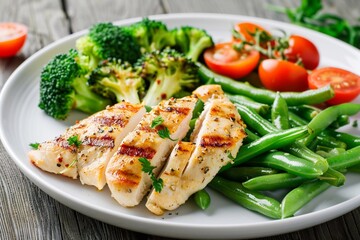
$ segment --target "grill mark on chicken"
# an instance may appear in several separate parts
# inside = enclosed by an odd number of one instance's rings
[[[115,171],[114,171],[113,175],[116,176],[117,182],[120,184],[128,186],[136,186],[138,185],[140,180],[141,180],[140,176],[129,171],[124,171],[120,169]]]
[[[91,146],[104,147],[112,148],[115,146],[114,139],[113,137],[105,135],[105,136],[98,137],[96,136],[86,136],[83,141],[82,144],[87,146]]]
[[[93,121],[106,126],[118,126],[122,127],[122,128],[126,126],[128,122],[128,120],[123,118],[120,114],[119,116],[110,116],[112,117],[104,116],[100,116],[95,118]]]
[[[55,139],[56,144],[62,148],[69,150],[75,153],[77,151],[77,147],[73,145],[70,145],[67,139],[66,139],[61,136]]]
[[[231,139],[222,137],[223,136],[217,135],[210,135],[206,136],[203,136],[201,139],[200,146],[205,148],[208,147],[228,147],[232,145],[233,143],[233,141]]]
[[[156,153],[156,152],[157,151],[150,147],[142,148],[139,147],[122,144],[118,152],[118,154],[130,156],[134,157],[143,157],[148,159],[152,159]]]

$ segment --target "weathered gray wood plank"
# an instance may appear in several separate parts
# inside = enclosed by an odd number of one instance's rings
[[[97,22],[110,21],[117,21],[123,19],[137,17],[144,17],[150,15],[160,14],[164,13],[162,6],[160,1],[156,0],[157,1],[129,0],[113,1],[105,0],[107,1],[89,0],[87,1],[67,1],[66,5],[69,18],[70,18],[71,26],[74,32],[87,28],[88,28],[93,24]]]

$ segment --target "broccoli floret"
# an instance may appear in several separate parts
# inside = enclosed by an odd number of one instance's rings
[[[49,115],[57,119],[65,119],[68,115],[71,109],[77,109],[87,113],[94,113],[103,109],[111,102],[107,99],[105,99],[94,93],[90,89],[87,85],[87,79],[85,76],[87,72],[85,67],[83,65],[79,64],[80,58],[76,50],[72,49],[66,54],[61,54],[54,57],[42,70],[40,84],[40,98],[39,107]]]
[[[98,23],[91,27],[88,34],[78,39],[76,43],[76,47],[81,54],[89,58],[88,62],[92,69],[93,70],[101,60],[113,58],[120,59],[134,64],[141,55],[140,46],[134,38],[131,32],[127,28],[116,26],[111,23]]]
[[[95,92],[107,98],[113,99],[114,102],[118,102],[125,101],[132,103],[140,103],[139,94],[141,95],[145,88],[145,82],[141,77],[139,71],[140,70],[136,71],[129,63],[125,62],[124,63],[120,60],[112,59],[107,61],[103,61],[91,74],[88,82],[91,89]]]
[[[184,26],[173,30],[172,31],[175,36],[176,42],[176,48],[183,53],[189,58],[193,60],[193,61],[197,61],[202,52],[207,48],[212,47],[214,43],[211,36],[204,30],[197,28],[188,26]]]
[[[155,51],[156,50],[161,50],[166,47],[170,47],[175,45],[175,37],[170,30],[168,32],[167,26],[161,21],[152,20],[145,18],[141,21],[136,23],[129,26],[128,29],[137,41],[141,48],[142,53]]]
[[[196,88],[199,84],[198,73],[198,68],[196,64],[184,55],[173,49],[166,48],[162,51],[156,51],[146,54],[139,60],[138,65],[141,66],[141,72],[143,77],[148,81],[150,85],[143,100],[144,105],[154,106],[164,99],[168,99],[178,93],[185,92],[190,92]]]

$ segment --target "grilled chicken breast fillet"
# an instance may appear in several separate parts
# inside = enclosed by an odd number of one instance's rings
[[[167,128],[172,139],[181,140],[186,134],[189,129],[189,125],[194,107],[198,99],[194,97],[186,97],[179,99],[172,99],[162,102],[145,115],[136,128],[136,129],[127,135],[121,144],[119,149],[115,155],[111,158],[106,171],[107,182],[113,196],[122,206],[131,207],[139,204],[143,197],[147,194],[151,187],[152,183],[150,176],[142,171],[142,165],[138,158],[146,158],[155,168],[152,173],[158,174],[169,155],[176,142],[167,138],[161,138],[159,135],[159,130]],[[161,125],[154,128],[151,127],[153,120],[159,116],[164,120]]]
[[[182,204],[194,193],[204,188],[214,177],[217,174],[221,167],[231,162],[231,156],[235,156],[239,149],[245,136],[245,126],[240,117],[235,107],[227,98],[222,95],[217,98],[210,98],[205,104],[204,110],[197,121],[195,128],[191,137],[193,143],[178,143],[175,147],[160,177],[163,181],[163,188],[161,192],[151,191],[147,201],[146,206],[152,213],[159,215],[163,214],[165,210],[174,210]]]
[[[139,104],[132,104],[125,102],[121,102],[95,114],[84,120],[74,128],[80,131],[79,137],[82,143],[78,152],[78,162],[77,166],[80,180],[83,184],[96,186],[100,191],[106,184],[105,172],[107,164],[118,148],[121,142],[127,134],[133,130],[146,112],[144,106]]]
[[[64,134],[51,141],[47,141],[40,144],[37,150],[33,150],[28,153],[29,158],[33,164],[43,170],[54,173],[59,174],[76,179],[80,174],[80,179],[83,184],[93,185],[100,189],[102,189],[106,183],[105,176],[105,170],[108,161],[117,149],[120,143],[127,133],[134,129],[146,111],[143,105],[135,105],[124,102],[121,102],[78,122],[73,126],[67,129]],[[68,139],[76,135],[81,144],[79,147],[69,144]]]

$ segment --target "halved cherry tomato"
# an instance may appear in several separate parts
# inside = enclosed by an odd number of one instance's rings
[[[289,39],[289,48],[287,48],[284,52],[285,56],[289,59],[286,60],[293,62],[297,62],[299,58],[302,60],[303,66],[307,69],[311,70],[315,69],[318,65],[320,60],[320,57],[319,52],[317,48],[312,42],[305,38],[297,35],[291,35]]]
[[[237,79],[245,76],[251,72],[257,65],[259,61],[260,56],[259,52],[254,50],[246,51],[238,51],[233,48],[234,43],[230,42],[225,43],[221,43],[217,44],[212,48],[206,50],[204,54],[204,59],[207,66],[214,71],[220,74],[233,78]]]
[[[275,91],[303,91],[308,89],[308,85],[307,80],[308,74],[306,70],[302,67],[293,63],[283,60],[271,59],[267,59],[262,61],[259,67],[258,71],[260,79],[263,85],[268,89]]]
[[[309,75],[308,80],[309,87],[312,89],[320,88],[326,85],[330,84],[334,90],[335,96],[326,103],[333,105],[349,102],[355,99],[360,93],[360,76],[346,70],[338,68],[332,67],[325,67],[327,68],[316,69]]]
[[[242,22],[235,25],[234,28],[236,31],[243,35],[247,42],[254,42],[254,39],[253,34],[257,31],[264,31],[268,34],[270,35],[271,34],[262,27],[256,24],[248,22]]]
[[[21,49],[25,42],[27,34],[27,27],[21,24],[17,23],[14,23],[7,22],[3,23],[0,23],[0,57],[8,57],[13,56]]]

